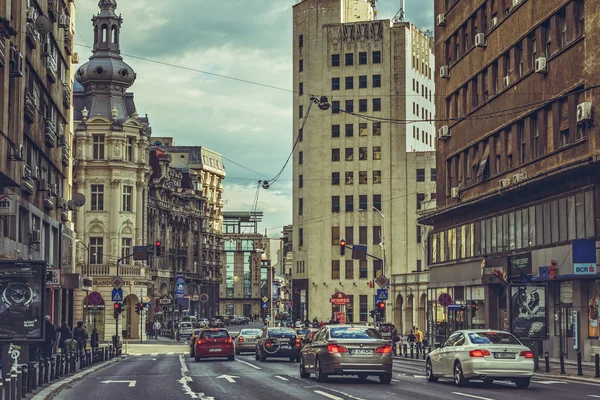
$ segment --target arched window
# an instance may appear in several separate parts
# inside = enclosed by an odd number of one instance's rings
[[[98,31],[98,26],[95,26],[94,29],[94,43],[99,43],[99,38],[98,34],[99,30]]]
[[[117,44],[117,31],[116,26],[113,25],[111,29],[111,41],[113,44]]]
[[[102,28],[102,41],[103,43],[107,42],[108,38],[108,27],[107,25],[103,25]]]

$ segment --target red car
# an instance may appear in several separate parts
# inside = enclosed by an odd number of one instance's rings
[[[233,341],[226,329],[202,329],[195,344],[195,361],[199,361],[203,358],[226,357],[231,361],[234,360],[234,346]]]

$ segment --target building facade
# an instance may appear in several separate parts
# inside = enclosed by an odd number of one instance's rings
[[[82,281],[73,272],[74,229],[71,220],[71,164],[72,120],[71,109],[73,84],[71,68],[74,58],[72,37],[75,8],[73,1],[56,0],[39,3],[32,2],[28,8],[24,1],[11,0],[0,2],[0,151],[3,155],[0,159],[0,258],[8,260],[45,260],[47,268],[58,268],[62,277],[62,285],[48,285],[46,293],[40,294],[45,297],[45,314],[50,315],[54,324],[64,321],[73,324],[73,293]],[[40,18],[49,21],[44,27],[35,27]]]
[[[599,131],[593,122],[597,111],[594,99],[598,78],[596,59],[600,29],[594,22],[599,11],[592,1],[489,0],[481,2],[435,1],[436,27],[436,87],[441,100],[437,103],[438,127],[437,171],[440,177],[437,188],[438,210],[420,220],[434,227],[430,237],[431,333],[441,340],[455,329],[475,327],[507,329],[528,342],[536,352],[548,351],[551,357],[558,357],[560,350],[569,359],[576,358],[576,350],[580,350],[586,361],[599,350],[597,244]],[[452,309],[441,307],[436,300],[441,293],[450,293],[455,304]]]
[[[293,225],[293,293],[294,318],[329,320],[338,309],[331,306],[330,299],[338,291],[344,292],[351,301],[346,307],[346,320],[367,321],[370,310],[374,308],[376,290],[372,281],[383,273],[391,280],[387,319],[401,328],[418,322],[419,306],[425,293],[426,281],[416,282],[404,278],[416,271],[422,274],[416,219],[417,206],[435,191],[435,179],[431,180],[434,157],[434,89],[432,73],[434,61],[430,38],[410,23],[375,19],[374,1],[357,0],[329,1],[303,0],[293,7],[294,39],[293,45],[294,113],[294,141],[299,140],[294,152]],[[326,111],[309,109],[309,95],[327,96],[331,107]],[[350,248],[355,244],[367,245],[370,256],[365,261],[351,260]],[[340,239],[345,239],[348,248],[344,257],[340,255]]]
[[[76,257],[77,271],[93,278],[93,291],[101,294],[101,304],[90,304],[87,291],[79,291],[75,298],[78,319],[84,319],[89,326],[95,326],[101,340],[110,340],[116,331],[111,298],[113,277],[119,276],[124,280],[123,293],[124,312],[119,317],[119,334],[126,338],[139,338],[140,330],[139,315],[135,313],[135,304],[145,299],[153,283],[148,274],[146,261],[133,261],[133,247],[147,244],[146,232],[148,187],[151,170],[148,158],[150,129],[147,117],[140,117],[136,110],[133,94],[126,91],[134,83],[136,75],[132,68],[123,61],[120,52],[122,18],[115,13],[118,4],[113,0],[100,0],[99,5],[100,11],[93,17],[94,43],[91,58],[77,70],[75,77],[78,83],[74,92],[75,143],[74,164],[74,191],[84,196],[86,202],[78,208],[75,220],[77,239]]]

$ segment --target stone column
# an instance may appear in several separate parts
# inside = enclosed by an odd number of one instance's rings
[[[110,201],[108,205],[110,214],[109,241],[109,259],[111,263],[116,263],[116,261],[119,257],[118,252],[119,247],[118,243],[119,233],[119,215],[122,208],[121,203],[121,180],[115,179],[110,181]]]
[[[135,201],[136,218],[135,225],[135,245],[143,245],[144,234],[143,229],[143,222],[147,215],[147,210],[145,209],[143,201],[144,197],[144,186],[143,182],[136,182],[136,188],[134,201]]]

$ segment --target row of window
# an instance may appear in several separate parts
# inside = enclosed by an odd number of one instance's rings
[[[412,68],[426,77],[431,80],[432,74],[432,69],[429,65],[429,62],[424,60],[419,61],[419,56],[413,53],[412,60]]]
[[[425,169],[423,168],[418,168],[416,171],[416,181],[419,182],[425,182]],[[437,177],[437,169],[435,168],[431,168],[430,171],[430,181],[435,182]]]
[[[92,160],[105,160],[105,135],[100,135],[96,134],[92,136]],[[125,161],[133,161],[133,151],[135,144],[135,137],[128,137],[127,139],[125,153]]]
[[[105,211],[104,192],[104,185],[100,184],[98,185],[91,185],[91,199],[90,203],[92,211]],[[125,185],[124,184],[122,194],[122,205],[121,211],[129,212],[133,212],[133,202],[132,198],[133,194],[133,186]]]
[[[344,53],[344,66],[353,66],[355,63],[355,53]],[[371,64],[381,64],[382,60],[381,51],[371,51]],[[367,65],[369,57],[368,56],[368,52],[358,52],[358,65]],[[341,67],[341,54],[331,54],[331,67]]]
[[[35,143],[31,141],[26,137],[24,144],[25,158],[25,163],[31,173],[30,177],[40,180],[46,180],[46,181],[56,193],[56,197],[61,198],[63,197],[63,190],[64,176],[58,167],[56,167],[48,157],[48,155],[39,149]]]
[[[419,85],[419,81],[412,79],[412,88],[417,94],[421,94],[421,97],[423,97],[431,102],[433,102],[433,98],[431,89],[427,88],[424,84],[420,83]],[[420,85],[421,89],[419,91],[419,86]]]
[[[358,88],[368,88],[368,82],[367,75],[362,75],[358,77]],[[334,91],[340,90],[341,86],[339,77],[332,77],[331,80],[331,90]],[[345,89],[348,90],[354,89],[354,76],[346,76],[345,79]],[[372,76],[372,88],[381,88],[381,75],[377,74]]]
[[[354,260],[345,260],[344,267],[344,275],[345,279],[354,279],[355,265]],[[358,260],[358,279],[368,279],[368,264],[366,260]],[[341,279],[340,268],[340,260],[332,260],[331,269],[331,280],[337,280]],[[382,260],[375,259],[373,262],[373,271],[372,278],[377,278],[381,273],[383,265]],[[360,297],[366,299],[367,295],[361,295]],[[364,319],[366,321],[366,314]]]
[[[417,116],[418,117],[420,116],[423,120],[428,121],[429,121],[432,125],[434,121],[429,119],[432,117],[432,116],[430,112],[426,109],[424,107],[420,107],[421,113],[419,113],[419,105],[415,102],[413,102],[413,114]]]
[[[424,130],[421,131],[419,128],[413,125],[413,139],[419,140],[426,144],[429,144],[434,145],[433,136],[432,134],[428,134],[428,132]]]
[[[104,259],[104,237],[89,237],[89,264],[105,264],[106,262]],[[132,254],[133,244],[133,238],[121,238],[121,256],[124,260],[121,262],[126,265],[133,261],[132,257],[126,257]]]
[[[347,113],[354,113],[354,100],[346,100],[344,110],[340,110],[340,101],[332,101],[331,105],[332,113],[337,114],[343,111]],[[381,111],[381,98],[372,98],[372,111],[377,112]],[[368,99],[359,99],[359,112],[368,112]],[[304,108],[301,104],[299,108],[298,118],[304,118],[304,114],[303,112]]]
[[[359,136],[364,137],[368,136],[368,123],[358,123],[359,132]],[[340,138],[340,130],[341,128],[339,124],[333,124],[331,127],[331,138]],[[344,131],[345,137],[354,137],[354,124],[345,124],[345,129]],[[377,122],[372,124],[372,131],[374,136],[379,136],[381,133],[381,123]]]
[[[513,211],[432,234],[429,254],[431,263],[437,263],[471,257],[531,248],[538,246],[562,243],[577,239],[595,237],[594,192],[590,190],[555,199]]]
[[[572,41],[584,34],[583,2],[573,1],[554,15],[533,29],[529,35],[509,49],[464,85],[446,98],[446,114],[449,119],[456,119],[472,111],[481,104],[487,102],[489,97],[497,94],[512,84],[526,73],[535,69],[536,60],[541,57],[549,58],[553,54],[565,47]],[[455,43],[455,39],[451,39],[446,49],[449,66],[452,58],[450,47],[454,48],[455,58],[461,54],[458,49],[460,43]],[[577,10],[570,10],[575,14],[569,14],[567,11],[573,7]],[[569,15],[573,18],[573,22],[569,22]],[[466,46],[462,56],[467,52]]]
[[[365,211],[369,209],[368,202],[368,195],[359,195],[358,207],[355,211]],[[354,195],[345,195],[345,212],[354,212]],[[340,203],[340,196],[332,196],[332,212],[336,213],[341,212]],[[373,207],[381,211],[381,194],[373,194],[372,203]]]

